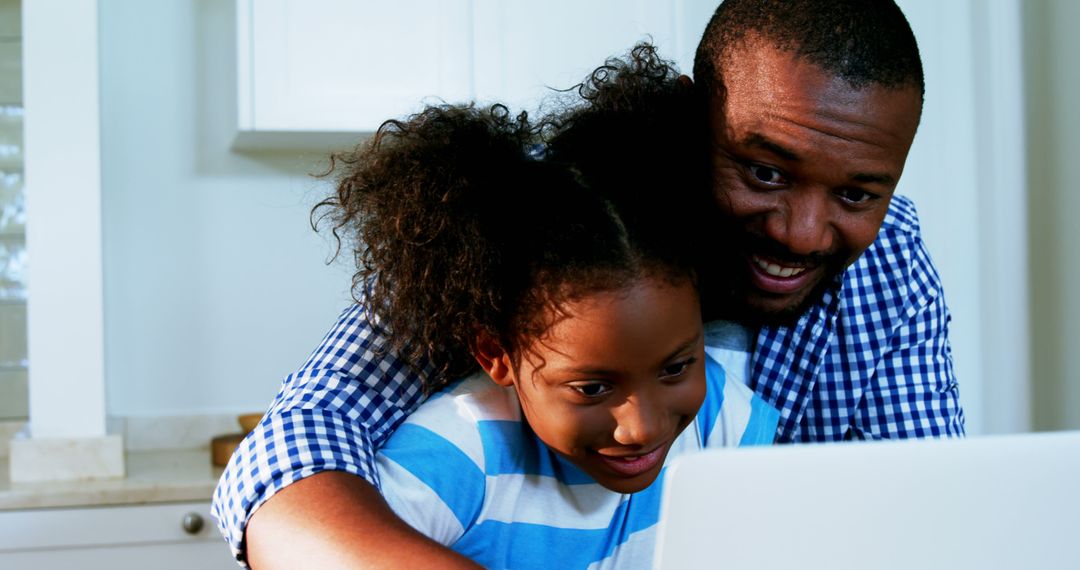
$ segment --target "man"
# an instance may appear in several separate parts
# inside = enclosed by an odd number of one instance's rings
[[[782,412],[777,442],[806,442],[850,439],[962,436],[963,422],[947,339],[948,315],[938,278],[921,239],[913,206],[907,199],[892,197],[920,118],[924,83],[917,47],[906,20],[891,0],[726,0],[708,24],[693,69],[709,111],[714,193],[738,256],[722,268],[739,276],[737,289],[715,314],[755,327],[757,334],[751,364],[751,387]],[[347,311],[306,365],[287,380],[265,421],[242,446],[224,475],[215,498],[215,515],[235,551],[257,568],[383,566],[473,567],[470,562],[422,538],[393,516],[378,495],[372,462],[373,452],[422,399],[414,373],[390,354],[377,353],[382,333],[359,307]]]

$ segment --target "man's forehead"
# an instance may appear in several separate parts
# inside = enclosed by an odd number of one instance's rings
[[[735,123],[747,124],[774,119],[802,122],[811,129],[815,125],[842,125],[855,137],[860,132],[897,140],[906,146],[913,137],[921,115],[921,93],[915,85],[892,87],[875,84],[858,86],[789,50],[779,48],[763,40],[739,42],[725,55],[722,68],[724,89],[712,93],[710,104],[715,119],[722,119],[731,127]]]
[[[718,60],[713,68],[719,76],[714,83],[730,89],[728,83],[734,76],[760,72],[770,63],[783,61],[796,64],[801,68],[814,71],[821,78],[833,81],[851,91],[860,91],[870,88],[878,88],[888,91],[899,91],[918,90],[921,110],[922,90],[916,78],[896,84],[879,82],[862,78],[857,78],[841,70],[830,67],[801,52],[800,45],[787,41],[780,41],[754,31],[748,31],[737,36],[717,54]],[[724,95],[723,90],[712,95]],[[763,89],[769,85],[758,85]]]

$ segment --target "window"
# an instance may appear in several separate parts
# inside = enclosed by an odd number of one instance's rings
[[[28,403],[27,391],[26,282],[26,250],[25,227],[26,217],[23,169],[23,120],[21,54],[22,50],[20,4],[19,0],[0,0],[0,421],[26,418]]]

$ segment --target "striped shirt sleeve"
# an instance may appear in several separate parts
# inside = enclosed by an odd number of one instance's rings
[[[406,422],[380,451],[377,462],[383,481],[382,492],[391,508],[410,526],[441,544],[450,545],[458,541],[467,529],[475,523],[483,505],[486,477],[484,471],[469,455],[447,438],[425,427]]]
[[[706,357],[706,372],[709,390],[697,416],[697,427],[704,447],[719,447],[769,445],[773,443],[780,417],[780,412],[743,383],[735,371],[729,371],[709,353]]]

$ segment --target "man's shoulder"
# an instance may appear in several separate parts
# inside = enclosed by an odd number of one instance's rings
[[[301,374],[313,371],[334,371],[349,377],[357,378],[376,370],[393,373],[397,373],[407,369],[406,363],[388,348],[389,335],[379,324],[377,318],[364,303],[358,302],[346,308],[323,338],[319,345],[297,372]]]
[[[917,236],[920,234],[920,229],[917,212],[914,203],[910,198],[896,194],[891,200],[885,217],[882,224],[882,230],[888,232],[895,232]]]
[[[885,294],[892,291],[902,294],[925,292],[925,288],[938,282],[937,272],[929,256],[922,238],[918,217],[914,204],[911,199],[901,196],[894,196],[876,239],[844,275],[845,298],[854,295],[862,297]]]
[[[923,241],[915,205],[910,198],[895,196],[874,242],[844,274],[841,292],[841,314],[865,320],[868,313],[876,313],[871,321],[886,324],[923,306],[941,292],[940,278]]]
[[[319,344],[304,363],[285,379],[272,407],[279,411],[295,408],[324,408],[342,413],[349,417],[377,415],[389,402],[392,407],[412,410],[421,401],[424,381],[433,371],[426,361],[407,361],[390,348],[388,332],[378,324],[378,319],[361,303],[355,303],[343,311]]]

